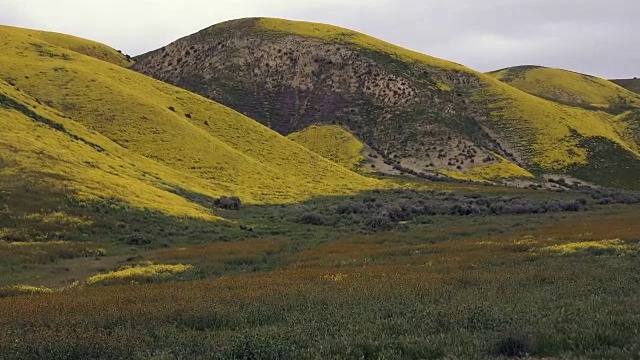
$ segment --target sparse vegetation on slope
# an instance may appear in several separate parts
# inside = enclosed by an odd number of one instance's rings
[[[471,70],[461,65],[417,52],[406,49],[401,47],[352,30],[342,28],[335,26],[317,23],[270,18],[262,18],[257,20],[256,27],[267,31],[284,33],[286,35],[293,34],[305,37],[310,37],[340,44],[349,44],[358,46],[374,52],[379,52],[389,55],[398,60],[402,61],[419,62],[425,65],[460,71],[467,71],[471,72]],[[451,89],[447,84],[441,85],[446,89]]]
[[[495,155],[499,162],[488,165],[475,167],[465,172],[455,171],[441,171],[446,175],[454,179],[464,180],[478,182],[497,181],[501,180],[520,179],[529,179],[534,178],[534,175],[530,172],[515,164],[497,155]]]
[[[357,138],[377,152],[386,164],[409,173],[429,175],[444,173],[476,179],[483,179],[503,164],[539,175],[549,172],[570,174],[576,165],[590,170],[579,172],[584,180],[597,181],[597,169],[588,162],[593,149],[579,146],[576,136],[606,138],[618,145],[640,164],[639,146],[628,127],[620,122],[613,113],[636,107],[635,95],[606,81],[566,72],[571,83],[566,84],[566,92],[577,91],[591,107],[583,108],[563,104],[530,94],[494,78],[459,65],[398,47],[359,33],[329,25],[273,19],[244,19],[216,25],[137,58],[134,69],[157,78],[192,90],[240,111],[285,135],[306,129],[310,125],[328,119],[350,129]]]
[[[614,116],[600,111],[594,111],[566,106],[531,95],[513,88],[496,86],[489,89],[485,96],[494,96],[501,100],[491,104],[494,124],[509,141],[535,170],[540,169],[544,171],[567,171],[573,165],[584,165],[585,169],[590,169],[594,172],[583,179],[593,179],[598,174],[589,162],[589,154],[594,150],[580,145],[580,138],[602,137],[609,140],[629,152],[629,156],[637,159],[640,165],[639,145],[634,141],[629,141],[629,133],[626,126],[621,126]]]

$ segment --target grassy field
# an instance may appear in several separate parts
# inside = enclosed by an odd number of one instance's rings
[[[441,190],[413,190],[375,191],[354,196],[319,198],[295,205],[241,206],[239,210],[221,210],[221,215],[233,223],[224,225],[200,220],[173,219],[161,213],[142,213],[115,203],[72,205],[78,219],[101,215],[102,222],[89,225],[79,220],[60,238],[26,242],[4,240],[0,245],[0,333],[0,358],[43,359],[206,359],[210,358],[243,359],[424,359],[495,358],[527,354],[542,358],[634,359],[638,352],[640,317],[637,264],[640,254],[639,195],[631,193],[586,191],[553,193],[466,185],[422,183]]]

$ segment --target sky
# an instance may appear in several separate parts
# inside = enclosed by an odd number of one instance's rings
[[[163,46],[177,39],[217,23],[237,18],[265,16],[327,23],[353,29],[420,52],[460,63],[480,71],[489,71],[516,65],[539,65],[562,68],[607,78],[640,77],[640,0],[341,0],[154,0],[0,0],[0,24],[66,33],[102,42],[131,55],[137,55]]]

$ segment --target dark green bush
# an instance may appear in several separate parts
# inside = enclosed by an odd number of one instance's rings
[[[321,226],[319,225],[324,225],[328,222],[327,221],[326,217],[313,213],[304,213],[298,220],[298,222],[303,224]]]
[[[235,210],[233,211],[239,210],[241,205],[241,201],[239,197],[235,196],[228,197],[224,196],[213,201],[213,205],[216,207],[228,210]]]

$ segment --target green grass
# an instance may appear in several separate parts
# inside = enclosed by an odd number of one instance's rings
[[[520,216],[432,217],[386,232],[361,232],[353,226],[308,228],[286,220],[288,238],[261,232],[260,226],[282,226],[265,217],[297,212],[295,207],[250,207],[234,213],[238,222],[254,225],[258,238],[196,245],[188,243],[139,253],[138,266],[119,267],[88,279],[106,277],[122,285],[83,286],[52,292],[39,287],[19,286],[21,292],[5,292],[0,302],[0,357],[68,359],[228,358],[375,359],[471,358],[492,359],[509,349],[499,345],[512,338],[522,341],[525,353],[542,358],[632,359],[638,350],[637,333],[629,330],[640,326],[640,310],[634,284],[640,281],[636,273],[637,252],[627,250],[638,247],[637,206],[594,206],[587,212]],[[178,274],[184,281],[170,282],[171,277],[135,273],[154,267],[150,264],[166,264],[167,269],[195,268]],[[336,206],[341,199],[318,199],[316,207]],[[531,191],[533,197],[562,198],[568,195]],[[392,201],[398,194],[375,194],[381,202]]]
[[[578,138],[578,146],[589,150],[589,166],[574,165],[568,172],[577,176],[583,179],[588,173],[598,183],[607,186],[640,190],[640,184],[637,180],[640,175],[640,158],[629,153],[618,144],[602,137],[597,137],[593,138]],[[593,173],[594,168],[597,171]]]
[[[475,185],[414,183],[413,188],[447,187],[457,193],[428,190],[373,191],[349,196],[319,197],[297,204],[244,204],[236,211],[219,209],[216,213],[227,222],[169,215],[160,211],[144,210],[115,199],[78,201],[72,193],[2,177],[7,182],[1,192],[0,245],[0,358],[46,359],[187,358],[350,358],[496,358],[501,354],[500,343],[510,337],[526,340],[526,352],[541,357],[632,359],[637,349],[636,334],[627,330],[640,325],[637,293],[631,284],[637,283],[638,205],[600,205],[587,193],[533,191]],[[571,202],[584,197],[587,211],[511,214],[524,206]],[[498,211],[460,215],[460,204],[495,204]],[[194,204],[212,210],[212,202],[201,194],[181,194]],[[311,226],[301,221],[301,214],[316,213],[325,223]],[[390,227],[372,228],[369,219],[387,216]],[[434,215],[425,212],[439,208],[447,212]],[[516,205],[512,211],[500,204]]]

